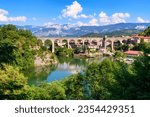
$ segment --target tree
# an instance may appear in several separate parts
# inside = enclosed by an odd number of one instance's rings
[[[50,50],[52,50],[52,44],[51,40],[49,40],[47,39],[44,43],[45,46]]]
[[[27,78],[21,73],[20,72],[18,68],[15,68],[11,66],[7,65],[3,65],[0,69],[0,99],[24,99],[24,95],[22,95],[26,86],[27,86]]]
[[[137,95],[136,99],[150,99],[150,87],[149,89],[150,85],[150,57],[146,55],[144,56],[142,56],[138,58],[137,59],[133,64],[134,71],[135,75],[134,82],[133,81],[134,85],[135,91]]]
[[[148,27],[148,28],[143,31],[144,32],[139,33],[140,36],[150,36],[150,27]]]
[[[122,44],[124,45],[121,45],[115,48],[117,49],[115,50],[126,51],[129,49],[129,45],[127,44]]]
[[[38,100],[62,100],[66,99],[66,96],[64,87],[62,83],[57,81],[47,84],[48,83],[44,83],[37,87],[32,86],[30,89],[30,90],[27,91],[27,94],[31,95],[27,97],[29,98],[27,99]]]
[[[16,45],[14,45],[10,42],[8,41],[4,42],[5,41],[1,42],[0,43],[0,53],[3,53],[1,54],[0,55],[0,63],[8,63],[11,64],[14,60],[15,62],[15,58],[16,58],[14,53],[17,49],[18,48],[14,46]]]
[[[34,57],[36,53],[36,48],[39,47],[40,49],[39,43],[42,43],[38,41],[35,36],[32,35],[31,31],[25,30],[19,30],[13,25],[5,25],[1,27],[0,28],[0,52],[4,54],[0,54],[0,64],[7,63],[5,64],[10,64],[14,66],[18,66],[21,69],[26,69],[34,66]]]
[[[75,74],[77,75],[73,75],[68,78],[67,78],[61,82],[64,84],[65,88],[66,95],[67,99],[74,99],[79,100],[84,99],[84,77],[80,74]]]
[[[145,40],[141,40],[141,42],[135,45],[133,49],[134,50],[142,51],[146,54],[150,54],[150,44],[145,42],[143,41]]]
[[[55,54],[58,56],[69,57],[73,57],[74,56],[74,52],[73,49],[69,49],[65,47],[64,48],[58,47],[56,50]]]
[[[114,55],[115,58],[125,58],[126,57],[125,53],[118,51],[116,51]]]
[[[114,78],[116,82],[112,85],[111,89],[109,90],[111,94],[111,99],[131,99],[129,100],[136,99],[150,99],[150,80],[150,57],[146,56],[137,57],[134,63],[130,65],[123,63],[116,63],[116,67],[114,69]]]
[[[91,91],[91,97],[90,95],[89,99],[108,99],[108,98],[110,95],[109,90],[108,90],[112,83],[114,82],[113,77],[112,70],[113,72],[113,64],[110,60],[106,59],[104,60],[99,64],[95,63],[90,64],[87,69],[86,74],[86,81],[89,87],[90,93]]]
[[[125,63],[121,62],[115,62],[114,68],[113,68],[114,70],[113,71],[114,77],[112,78],[116,81],[112,84],[111,88],[109,88],[109,91],[111,95],[110,94],[110,99],[134,99],[135,97],[133,96],[134,94],[132,90],[129,89],[132,89],[133,85],[133,83],[132,85],[134,79],[133,78],[134,76],[132,67]]]

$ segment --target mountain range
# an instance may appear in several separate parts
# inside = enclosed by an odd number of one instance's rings
[[[145,29],[149,26],[150,26],[150,23],[118,23],[120,24],[116,24],[101,26],[77,26],[69,24],[59,25],[61,24],[54,24],[42,26],[36,26],[30,25],[20,26],[16,26],[20,29],[24,29],[31,30],[34,35],[38,37],[76,37],[85,36],[91,34],[106,35],[113,35],[117,34],[122,35],[134,34],[139,33],[139,32],[144,30]]]

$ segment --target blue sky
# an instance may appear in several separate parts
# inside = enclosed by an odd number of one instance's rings
[[[146,23],[150,22],[150,7],[149,9],[150,0],[0,0],[0,24],[5,24],[10,23],[20,25],[41,25],[62,24],[72,24],[81,26],[86,25],[103,25],[119,23],[124,22],[137,22]]]

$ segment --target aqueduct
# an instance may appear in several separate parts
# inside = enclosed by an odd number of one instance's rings
[[[65,38],[66,37],[54,38],[37,38],[41,40],[42,40],[43,44],[45,41],[46,40],[51,40],[52,44],[52,52],[55,52],[55,45],[57,44],[59,46],[64,47],[62,46],[67,45],[68,48],[72,48],[74,46],[72,45],[78,46],[82,45],[86,45],[90,48],[98,48],[96,49],[104,48],[105,51],[108,45],[110,47],[112,51],[114,50],[114,46],[118,46],[119,44],[123,44],[128,42],[129,43],[139,43],[140,39],[138,38],[136,38],[127,36],[125,37],[111,37],[101,38],[103,37],[95,38],[91,37],[90,39],[90,37],[78,38],[79,37],[73,38],[69,37]]]

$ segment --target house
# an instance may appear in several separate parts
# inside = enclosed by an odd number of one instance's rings
[[[135,35],[132,37],[136,38],[140,38],[138,39],[144,40],[144,42],[150,43],[150,36],[141,36]]]
[[[128,57],[134,57],[139,56],[143,54],[144,53],[140,51],[128,50],[130,51],[126,51],[125,53],[127,56]]]

